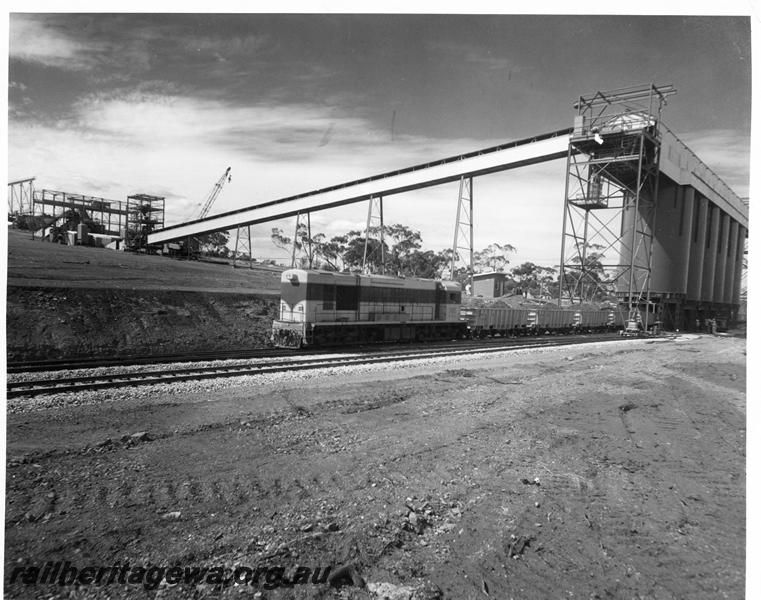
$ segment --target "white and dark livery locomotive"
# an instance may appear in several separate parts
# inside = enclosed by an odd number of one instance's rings
[[[294,348],[311,346],[400,341],[416,341],[450,339],[465,336],[466,324],[460,320],[461,286],[457,282],[295,269],[283,271],[281,284],[280,319],[273,322],[272,340],[275,346]]]

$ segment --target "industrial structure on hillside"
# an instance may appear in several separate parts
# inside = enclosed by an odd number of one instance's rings
[[[30,230],[34,239],[53,242],[88,244],[107,246],[112,243],[117,249],[120,245],[133,250],[146,249],[148,233],[165,226],[165,198],[146,194],[135,194],[127,197],[126,201],[118,201],[76,193],[34,188],[35,177],[8,183],[9,219],[20,227]]]
[[[364,201],[368,202],[366,240],[372,230],[383,232],[383,200],[386,196],[459,180],[451,268],[464,263],[473,286],[473,249],[474,177],[564,158],[566,162],[558,303],[577,303],[592,298],[599,289],[614,290],[621,304],[646,327],[656,320],[669,329],[691,329],[695,323],[716,315],[733,322],[739,309],[748,229],[748,206],[663,123],[662,115],[667,99],[677,91],[672,87],[649,84],[580,96],[573,127],[419,165],[239,209],[164,228],[164,198],[132,195],[126,204],[41,190],[32,192],[32,179],[9,184],[9,210],[30,202],[33,215],[55,210],[55,221],[40,228],[40,234],[73,211],[88,215],[108,231],[124,235],[126,242],[130,231],[141,232],[129,245],[157,247],[214,232],[237,230],[236,245],[250,239],[250,226],[295,215],[297,224],[312,212]],[[217,194],[229,172],[229,167],[217,185]]]

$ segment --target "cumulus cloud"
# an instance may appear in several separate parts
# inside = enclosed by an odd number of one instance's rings
[[[11,18],[11,26],[9,30],[9,58],[35,63],[67,70],[79,70],[91,68],[96,62],[95,54],[104,49],[103,45],[86,37],[77,38],[66,34],[47,22],[43,16],[39,15],[13,14]]]

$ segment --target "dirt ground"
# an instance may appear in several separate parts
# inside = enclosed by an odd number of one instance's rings
[[[7,422],[5,593],[10,598],[415,598],[588,598],[707,599],[744,597],[745,540],[745,339],[729,337],[695,336],[674,341],[647,341],[380,369],[293,375],[288,382],[268,383],[252,378],[217,389],[200,385],[195,393],[135,390],[129,397],[83,405],[10,412]],[[89,565],[215,567],[281,567],[291,574],[298,566],[344,568],[331,582],[293,585],[178,583],[143,592],[139,584],[63,586],[23,583],[25,567],[64,560],[81,568]]]

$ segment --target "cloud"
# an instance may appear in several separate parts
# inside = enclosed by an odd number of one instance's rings
[[[105,46],[85,36],[79,38],[73,37],[57,29],[42,16],[15,14],[11,16],[11,25],[9,29],[9,58],[35,63],[67,70],[79,70],[91,68],[96,62],[95,54],[103,50]]]
[[[276,194],[289,194],[383,172],[489,145],[490,141],[470,140],[431,141],[423,138],[401,137],[391,142],[386,131],[379,131],[361,117],[343,117],[327,106],[304,104],[235,106],[220,100],[196,98],[148,89],[91,94],[75,103],[71,115],[47,125],[13,118],[9,124],[10,164],[25,173],[31,168],[59,169],[61,180],[94,181],[93,170],[106,181],[124,181],[126,171],[139,172],[151,156],[156,165],[171,165],[171,169],[181,169],[185,165],[198,165],[212,157],[223,157],[222,163],[246,164],[267,172],[265,178],[283,170],[301,173],[303,177],[284,176],[266,196],[270,199]],[[72,175],[81,171],[82,177]]]
[[[208,53],[214,55],[219,61],[225,61],[234,58],[243,57],[250,59],[271,49],[274,44],[272,37],[266,34],[237,36],[221,38],[206,36],[194,36],[190,39],[184,40],[181,45],[183,50],[189,52]]]
[[[474,45],[449,41],[438,40],[427,43],[427,48],[434,53],[454,59],[452,64],[459,64],[463,68],[469,69],[473,68],[489,70],[502,70],[514,73],[523,70],[514,60],[508,57],[495,55],[489,50],[483,47]]]
[[[729,129],[714,129],[678,135],[680,139],[713,171],[729,185],[739,197],[748,197],[750,170],[750,137],[749,132]]]
[[[147,71],[151,65],[151,43],[162,38],[163,28],[144,23],[126,23],[124,15],[105,20],[92,15],[29,14],[11,14],[9,33],[9,58],[11,59],[58,69],[85,73],[98,82],[128,80],[136,74]]]

